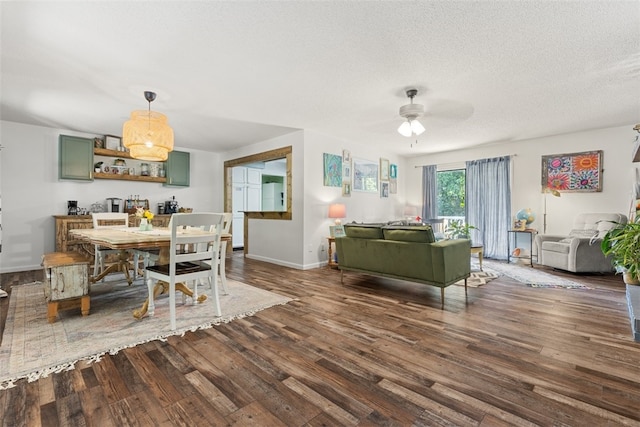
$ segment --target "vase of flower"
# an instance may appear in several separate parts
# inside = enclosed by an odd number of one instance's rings
[[[141,218],[140,221],[139,230],[142,231],[146,231],[148,226],[148,222],[146,218]]]

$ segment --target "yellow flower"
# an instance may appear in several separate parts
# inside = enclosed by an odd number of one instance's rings
[[[148,210],[145,210],[143,215],[145,219],[152,220],[154,216],[155,215]]]

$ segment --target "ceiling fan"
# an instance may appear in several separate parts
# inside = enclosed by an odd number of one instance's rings
[[[413,104],[413,98],[418,94],[418,90],[413,88],[406,90],[407,97],[410,98],[410,104],[408,104],[401,106],[399,112],[400,116],[406,119],[406,121],[402,123],[398,129],[398,132],[405,137],[417,136],[421,134],[425,131],[424,127],[417,119],[424,115],[424,106],[421,104]]]

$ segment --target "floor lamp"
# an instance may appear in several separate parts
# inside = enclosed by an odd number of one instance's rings
[[[551,194],[556,197],[560,197],[561,194],[558,190],[550,188],[551,187],[547,187],[543,190],[544,196],[544,203],[543,224],[543,234],[546,234],[546,229],[547,223],[546,219],[547,215],[547,194]]]

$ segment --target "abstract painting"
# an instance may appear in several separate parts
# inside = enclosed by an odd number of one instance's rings
[[[548,155],[542,156],[542,178],[541,183],[543,192],[548,188],[562,192],[602,192],[602,160],[603,152],[599,150],[595,151],[563,154]]]
[[[324,153],[323,155],[324,159],[324,186],[337,187],[342,187],[342,156]]]

